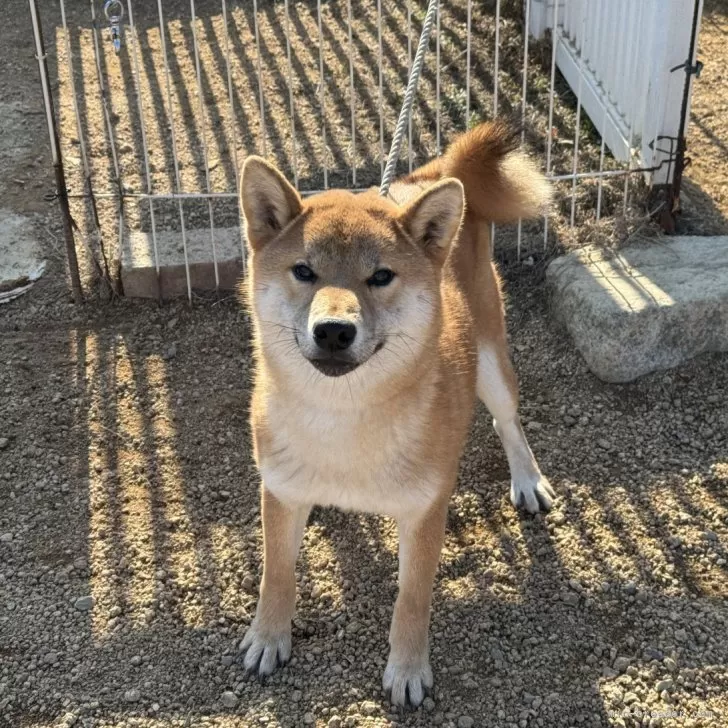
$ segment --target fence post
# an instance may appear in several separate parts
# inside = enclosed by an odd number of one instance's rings
[[[539,39],[543,37],[547,28],[549,27],[549,0],[524,0],[524,4],[530,4],[529,27],[525,30],[531,34],[534,38]],[[524,17],[527,15],[524,8]]]
[[[73,298],[74,302],[78,304],[83,302],[83,293],[80,278],[72,220],[68,200],[63,163],[56,123],[56,118],[48,74],[47,58],[43,38],[36,0],[29,0],[36,52],[42,89],[56,183],[56,191],[63,218],[64,234],[67,258]]]

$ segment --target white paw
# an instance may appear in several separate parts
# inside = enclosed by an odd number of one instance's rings
[[[243,663],[245,670],[249,672],[257,672],[261,677],[271,674],[278,665],[284,665],[291,656],[291,633],[290,628],[276,632],[259,627],[254,621],[246,633],[239,649],[245,652]]]
[[[426,690],[432,687],[433,683],[432,671],[427,656],[413,660],[398,660],[391,652],[383,677],[383,687],[390,695],[391,703],[398,706],[410,705],[416,708],[424,699]]]
[[[555,497],[555,493],[548,480],[541,473],[512,480],[510,496],[512,504],[517,508],[522,507],[527,511],[532,514],[542,510],[549,511],[552,506]]]

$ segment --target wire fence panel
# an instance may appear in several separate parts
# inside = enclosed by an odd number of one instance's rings
[[[118,259],[119,240],[139,230],[149,234],[150,259],[158,276],[165,254],[160,241],[173,232],[184,261],[186,295],[192,296],[191,262],[204,253],[214,265],[214,287],[221,287],[222,231],[240,226],[237,190],[240,162],[251,153],[267,155],[304,194],[332,187],[360,189],[379,185],[398,118],[427,7],[427,0],[364,0],[341,2],[314,0],[175,0],[69,3],[59,0],[44,11],[43,22],[54,25],[59,77],[59,130],[70,195],[88,259]],[[436,20],[396,170],[403,174],[442,151],[458,132],[499,113],[522,123],[524,143],[557,187],[558,201],[550,218],[498,230],[498,245],[518,257],[540,254],[557,234],[623,212],[639,181],[638,170],[657,166],[675,152],[669,138],[677,137],[684,72],[669,70],[686,62],[692,0],[439,0]],[[668,181],[672,165],[663,164],[652,179]],[[203,238],[190,232],[207,229],[204,251],[196,250]]]

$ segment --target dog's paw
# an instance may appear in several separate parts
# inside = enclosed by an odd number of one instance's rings
[[[413,707],[419,706],[424,699],[427,690],[433,686],[433,675],[427,656],[417,660],[399,660],[391,653],[383,677],[383,687],[390,696],[390,700],[393,705],[402,706],[409,705]]]
[[[279,665],[284,665],[291,656],[291,628],[279,631],[267,630],[255,624],[255,620],[246,633],[239,649],[244,652],[243,665],[247,672],[255,672],[260,676],[270,675]]]
[[[513,505],[517,508],[523,507],[527,511],[532,514],[536,513],[540,510],[549,511],[556,496],[554,491],[548,480],[540,472],[532,476],[511,481],[511,487],[510,498]]]

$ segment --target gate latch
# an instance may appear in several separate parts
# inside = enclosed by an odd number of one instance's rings
[[[107,0],[104,6],[104,13],[109,23],[110,29],[110,35],[114,49],[117,54],[120,53],[122,28],[121,24],[124,12],[123,6],[120,0]]]
[[[691,65],[689,61],[687,61],[683,64],[681,64],[670,69],[671,73],[676,71],[680,69],[684,69],[689,75],[693,75],[697,78],[699,78],[703,69],[704,65],[702,61],[697,60],[695,65]]]

